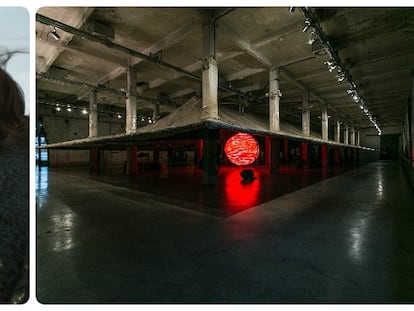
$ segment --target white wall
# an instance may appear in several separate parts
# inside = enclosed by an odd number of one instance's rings
[[[47,135],[48,143],[54,143],[77,139],[87,138],[89,130],[89,122],[88,115],[82,115],[77,109],[71,112],[63,111],[53,113],[51,107],[40,105],[37,110],[37,115],[42,117],[43,121],[43,125]],[[89,166],[89,150],[49,150],[49,163],[50,167],[84,166]],[[125,131],[124,119],[119,119],[107,116],[100,116],[98,123],[98,135],[103,136],[122,133]],[[106,151],[104,161],[109,165],[113,164],[118,165],[122,157],[122,164],[125,158],[125,153]]]

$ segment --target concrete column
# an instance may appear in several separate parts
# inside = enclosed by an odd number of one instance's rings
[[[202,106],[201,119],[219,119],[218,110],[218,68],[216,58],[216,47],[215,24],[203,25],[203,61],[202,84]]]
[[[348,125],[349,124],[345,123],[344,128],[344,144],[348,144],[349,142],[349,132]]]
[[[328,124],[329,126],[328,119],[328,115],[327,106],[325,105],[322,110],[321,119],[322,135],[322,139],[326,141],[328,140]]]
[[[341,129],[340,121],[338,120],[336,121],[335,134],[335,142],[340,143]]]
[[[310,136],[310,116],[309,97],[309,93],[308,91],[304,91],[302,97],[302,132],[304,136]]]
[[[203,145],[202,168],[203,172],[202,177],[202,183],[206,185],[210,185],[217,184],[217,175],[218,171],[217,158],[217,142],[219,139],[219,130],[215,130],[205,129],[203,135]]]
[[[96,91],[94,90],[90,92],[89,105],[89,138],[96,137],[98,136],[98,107],[96,95]]]
[[[280,170],[280,139],[277,137],[273,137],[271,140],[271,158],[270,173],[273,174],[278,174]]]
[[[280,132],[280,122],[279,109],[280,95],[281,95],[279,87],[279,67],[272,67],[269,72],[269,130],[272,132]]]
[[[355,145],[355,130],[354,125],[351,125],[350,134],[350,143],[351,145]]]
[[[158,102],[153,104],[153,115],[152,117],[153,123],[157,122],[158,118],[159,120],[160,114],[160,109],[159,104]]]
[[[357,130],[355,132],[355,144],[358,146],[360,146],[360,132],[361,131]]]
[[[127,72],[127,87],[126,110],[126,128],[125,126],[126,133],[135,133],[137,128],[137,115],[136,111],[137,97],[137,73],[135,67],[128,67]]]

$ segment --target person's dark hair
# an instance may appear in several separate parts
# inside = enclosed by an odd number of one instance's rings
[[[7,72],[0,68],[0,145],[7,141],[10,136],[20,136],[25,134],[27,127],[27,117],[24,116],[24,109],[25,109],[23,93],[21,89],[18,85],[10,76]]]
[[[0,67],[0,183],[1,187],[0,204],[0,303],[25,303],[28,298],[28,254],[29,184],[29,169],[28,118],[24,114],[24,101],[23,93],[17,83]]]

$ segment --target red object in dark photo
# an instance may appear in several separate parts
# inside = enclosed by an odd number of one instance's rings
[[[253,163],[257,158],[259,154],[259,146],[257,142],[253,136],[249,134],[245,133],[238,133],[229,138],[225,144],[224,151],[229,160],[234,164],[239,165],[249,165]]]

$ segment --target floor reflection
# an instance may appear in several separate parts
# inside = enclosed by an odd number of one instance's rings
[[[45,204],[47,199],[49,182],[49,171],[48,167],[42,166],[36,166],[36,200],[38,208],[42,208]]]
[[[233,169],[229,174],[225,176],[225,190],[226,206],[229,210],[234,211],[241,211],[251,207],[257,205],[259,200],[260,178],[256,178],[251,181],[246,182],[242,181],[242,177],[240,175],[241,169]],[[254,176],[257,176],[257,172],[253,169]]]

